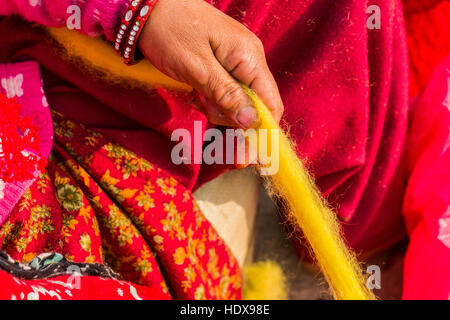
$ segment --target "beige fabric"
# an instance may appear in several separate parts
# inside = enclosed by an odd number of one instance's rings
[[[248,168],[241,170],[234,170],[223,174],[202,186],[194,193],[194,197],[202,211],[229,247],[241,265],[242,266],[246,257],[252,235],[257,208],[261,185],[259,179],[252,168]]]

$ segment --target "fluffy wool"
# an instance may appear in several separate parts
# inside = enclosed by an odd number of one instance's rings
[[[273,261],[269,260],[255,263],[244,268],[244,278],[245,282],[243,290],[243,298],[246,300],[287,300],[286,280],[280,265]]]
[[[258,129],[264,129],[268,131],[277,130],[279,139],[274,140],[279,144],[279,169],[275,174],[265,176],[272,188],[273,193],[285,206],[285,210],[294,225],[300,227],[310,245],[318,264],[329,284],[336,299],[374,299],[373,293],[366,288],[362,273],[354,255],[346,246],[340,234],[340,229],[335,215],[329,208],[322,198],[313,181],[301,161],[297,156],[288,138],[282,131],[271,115],[268,109],[256,93],[244,86],[246,92],[253,102],[258,112],[260,120]],[[267,139],[270,143],[273,139]]]

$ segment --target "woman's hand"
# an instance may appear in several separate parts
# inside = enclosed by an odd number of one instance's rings
[[[238,80],[254,89],[270,109],[275,119],[279,121],[283,112],[283,106],[276,83],[266,63],[263,45],[257,37],[239,22],[224,14],[203,0],[160,0],[154,9],[141,35],[139,42],[139,48],[149,61],[162,72],[175,79],[186,83],[195,88],[208,99],[203,108],[208,120],[216,124],[249,128],[256,122],[257,116],[251,102],[240,86]]]

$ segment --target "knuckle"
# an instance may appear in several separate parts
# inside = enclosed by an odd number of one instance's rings
[[[225,83],[221,84],[217,80],[215,86],[213,89],[214,95],[214,99],[217,104],[228,111],[234,111],[238,109],[241,98],[241,89],[239,85],[233,81],[229,81]]]
[[[258,63],[255,55],[250,53],[247,53],[242,56],[242,61],[245,65],[246,66],[246,70],[248,70],[248,72],[252,72],[253,73],[257,68]]]
[[[251,41],[251,42],[258,51],[264,51],[264,46],[260,38],[254,34],[252,34]]]

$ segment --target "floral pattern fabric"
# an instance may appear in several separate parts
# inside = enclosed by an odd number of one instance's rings
[[[159,297],[182,299],[239,299],[241,295],[241,275],[237,261],[198,208],[189,191],[161,169],[122,147],[109,141],[97,132],[66,119],[59,113],[53,112],[54,144],[46,169],[23,196],[0,229],[0,248],[17,261],[26,263],[43,252],[59,252],[69,261],[84,263],[104,263],[111,267],[123,280],[149,288]]]

